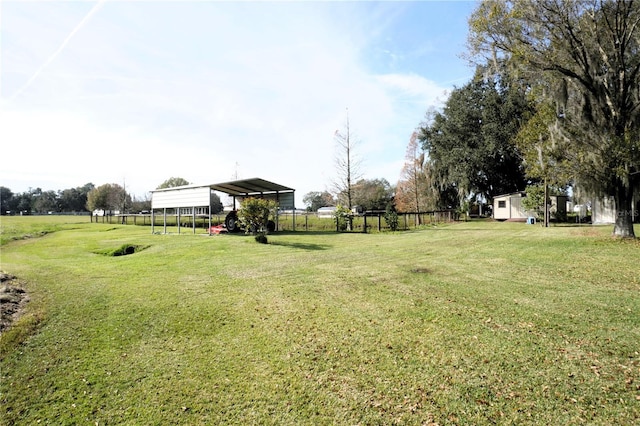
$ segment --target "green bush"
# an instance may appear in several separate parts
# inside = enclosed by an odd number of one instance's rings
[[[384,217],[385,221],[387,225],[391,230],[392,231],[396,231],[398,228],[399,224],[399,220],[398,215],[395,209],[392,205],[389,205],[386,210]]]
[[[261,233],[255,236],[255,241],[262,244],[268,244],[268,241],[267,236],[263,233]]]
[[[248,198],[242,202],[242,207],[238,212],[238,218],[246,232],[255,235],[259,233],[268,233],[269,217],[274,217],[277,206],[276,201],[257,198]]]
[[[346,207],[339,205],[336,208],[334,215],[337,230],[341,232],[344,231],[351,230],[352,228],[353,216],[351,211]]]

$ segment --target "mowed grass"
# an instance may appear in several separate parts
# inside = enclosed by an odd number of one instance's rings
[[[151,235],[150,228],[57,221],[57,230],[38,238],[17,239],[2,246],[2,269],[23,279],[31,297],[27,312],[11,331],[3,333],[0,342],[0,424],[268,424],[278,425],[481,424],[639,424],[640,408],[640,242],[611,239],[611,227],[542,227],[508,223],[470,222],[397,233],[349,234],[295,232],[270,235],[266,246],[244,235]],[[133,254],[115,257],[102,255],[125,244],[145,248]],[[3,218],[3,230],[13,220],[17,230],[23,218]]]

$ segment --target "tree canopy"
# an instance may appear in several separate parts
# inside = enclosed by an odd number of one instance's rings
[[[100,210],[104,210],[125,211],[127,205],[131,205],[131,199],[123,187],[117,184],[105,184],[91,190],[88,194],[87,199],[87,208],[89,211]]]
[[[441,112],[435,112],[430,122],[426,123],[419,129],[418,138],[429,157],[429,165],[434,183],[439,189],[441,201],[450,197],[452,191],[456,191],[459,201],[470,196],[490,199],[496,195],[522,190],[526,184],[521,155],[512,141],[522,122],[530,112],[524,93],[525,87],[503,75],[488,73],[486,68],[478,67],[474,79],[463,87],[454,89]]]
[[[327,191],[320,192],[314,191],[316,192],[310,192],[304,195],[303,199],[303,203],[307,206],[307,211],[316,211],[320,208],[326,206],[335,206],[335,201],[333,195]]]
[[[561,138],[570,163],[575,165],[573,172],[575,183],[599,196],[613,196],[617,211],[613,235],[634,238],[632,207],[633,195],[640,190],[640,18],[640,5],[634,0],[604,0],[570,1],[544,0],[535,1],[499,0],[483,0],[471,18],[469,44],[472,53],[494,61],[498,58],[506,60],[511,68],[534,84],[544,87],[546,97],[556,105],[556,116],[551,130]]]
[[[360,179],[353,185],[352,194],[353,207],[358,206],[364,210],[385,210],[388,204],[393,201],[394,189],[386,179],[383,178],[379,179]],[[339,196],[339,200],[345,198]]]
[[[191,183],[190,182],[183,178],[179,177],[171,177],[158,186],[156,189],[163,189],[176,187],[181,186],[189,185]]]

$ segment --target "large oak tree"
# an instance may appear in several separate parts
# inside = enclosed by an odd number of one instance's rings
[[[640,188],[640,4],[632,0],[594,0],[572,1],[548,0],[529,1],[511,0],[486,0],[481,2],[470,20],[470,51],[489,59],[505,59],[526,78],[549,88],[547,96],[557,103],[556,123],[553,128],[566,141],[566,151],[575,166],[575,182],[597,195],[613,197],[617,211],[613,235],[624,237],[634,237],[633,220],[633,196]]]
[[[442,111],[435,113],[431,121],[419,129],[418,137],[429,157],[429,166],[433,183],[436,187],[441,199],[450,195],[453,188],[457,193],[459,201],[471,197],[490,200],[495,196],[524,189],[526,184],[521,156],[513,140],[522,123],[529,115],[528,104],[523,93],[524,88],[517,82],[511,80],[503,75],[487,73],[485,68],[479,66],[472,81],[460,88],[453,90]]]

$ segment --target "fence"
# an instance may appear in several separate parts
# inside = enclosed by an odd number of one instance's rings
[[[278,213],[277,221],[277,231],[330,231],[337,232],[335,218],[319,218],[315,212]],[[422,226],[455,221],[459,219],[459,214],[452,210],[441,210],[439,211],[398,213],[398,230],[408,230]],[[101,223],[151,226],[154,220],[153,226],[165,226],[165,215],[137,214],[116,214],[100,216],[91,216],[91,222]],[[368,211],[363,214],[353,216],[351,230],[346,232],[359,232],[386,231],[390,229],[384,218],[385,211]],[[195,220],[192,215],[186,215],[168,214],[166,218],[166,226],[177,227],[179,222],[180,227],[198,229],[208,232],[209,222],[209,215],[196,215]],[[223,224],[227,213],[220,213],[211,216],[211,225]]]
[[[279,214],[278,219],[278,229],[284,231],[337,231],[337,226],[334,218],[319,218],[314,211],[309,213],[283,213]],[[422,226],[455,221],[459,219],[459,214],[453,210],[441,210],[439,211],[398,213],[398,230],[406,230],[416,228]],[[384,218],[386,212],[382,211],[368,211],[360,215],[353,216],[352,221],[352,226],[350,232],[357,232],[384,231],[390,229]]]

